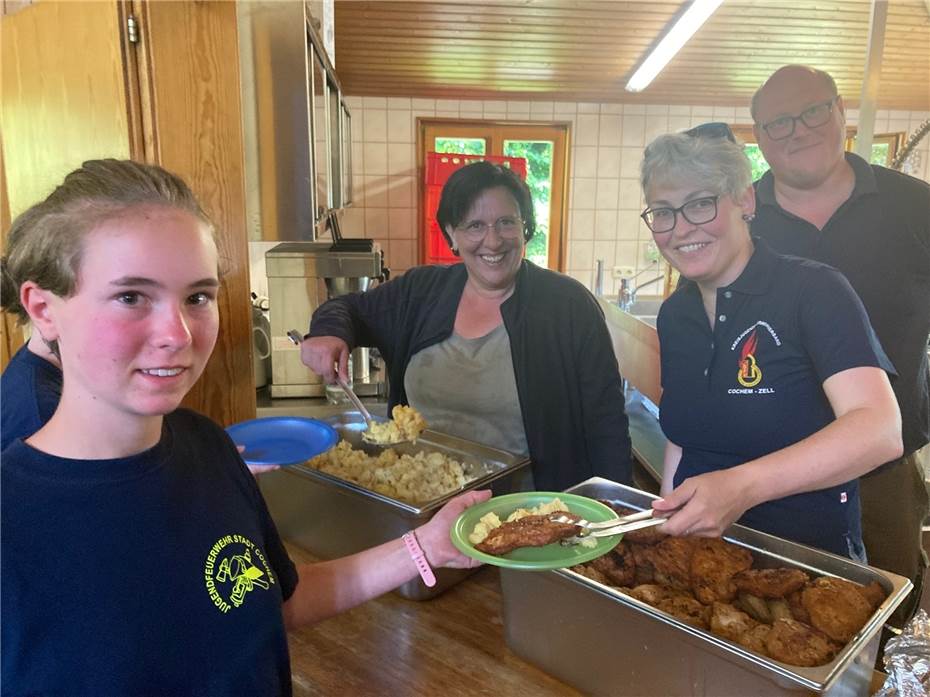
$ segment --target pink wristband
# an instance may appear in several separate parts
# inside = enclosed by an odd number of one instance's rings
[[[436,578],[413,531],[404,534],[402,539],[415,564],[422,579],[426,586],[431,587],[436,586]]]

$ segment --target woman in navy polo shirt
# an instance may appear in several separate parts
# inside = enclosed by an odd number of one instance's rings
[[[877,341],[861,302],[843,276],[830,266],[776,254],[748,233],[755,206],[749,161],[724,124],[707,124],[686,133],[660,136],[645,149],[641,180],[648,206],[642,215],[665,259],[680,272],[684,282],[663,304],[658,317],[662,375],[661,425],[667,439],[662,488],[663,499],[654,504],[656,511],[673,512],[664,529],[668,533],[719,536],[734,522],[863,561],[857,477],[898,456],[902,450],[900,415],[886,374],[894,370]]]

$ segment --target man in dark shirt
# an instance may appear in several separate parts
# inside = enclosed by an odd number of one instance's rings
[[[893,619],[900,624],[916,610],[926,563],[921,544],[921,527],[928,510],[927,492],[915,453],[930,440],[930,375],[926,353],[930,323],[930,185],[920,180],[867,162],[856,155],[845,152],[845,106],[830,74],[806,66],[790,65],[778,69],[754,95],[752,105],[755,137],[772,170],[756,182],[757,210],[751,233],[766,240],[776,251],[822,261],[842,271],[862,299],[878,337],[899,375],[892,383],[902,414],[904,456],[861,478],[863,536],[870,564],[911,578],[917,586]]]

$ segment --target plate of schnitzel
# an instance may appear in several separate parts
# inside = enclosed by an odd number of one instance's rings
[[[621,540],[621,535],[577,540],[578,527],[562,521],[566,518],[581,518],[590,522],[600,522],[618,519],[617,514],[609,507],[593,499],[563,492],[522,492],[493,498],[466,509],[454,523],[451,532],[452,543],[465,555],[486,563],[507,568],[527,570],[545,570],[569,567],[596,558],[610,551]]]

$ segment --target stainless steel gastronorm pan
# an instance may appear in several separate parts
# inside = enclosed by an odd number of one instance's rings
[[[789,566],[803,569],[815,575],[831,575],[864,584],[877,580],[889,595],[866,625],[828,665],[810,668],[790,666],[755,653],[715,635],[690,626],[657,609],[569,570],[535,573],[501,569],[506,639],[510,649],[557,677],[589,694],[619,696],[711,695],[715,697],[781,695],[820,693],[836,697],[868,694],[882,626],[913,585],[903,577],[734,524],[724,538],[752,551],[758,567]],[[592,478],[566,491],[593,498],[606,499],[644,510],[654,496],[601,478]]]
[[[281,536],[322,558],[334,558],[354,553],[396,538],[424,523],[450,499],[464,491],[491,487],[497,493],[508,493],[529,464],[528,459],[462,439],[427,430],[415,442],[392,446],[401,453],[440,452],[461,462],[468,473],[478,476],[464,487],[427,502],[412,504],[386,496],[305,465],[296,465],[262,475],[258,481]],[[437,585],[428,589],[418,577],[397,590],[404,597],[417,600],[433,597],[464,578],[474,570],[438,569],[436,573]],[[334,426],[342,438],[372,455],[381,447],[364,443],[360,436],[366,425],[358,412],[351,411],[323,420]]]

